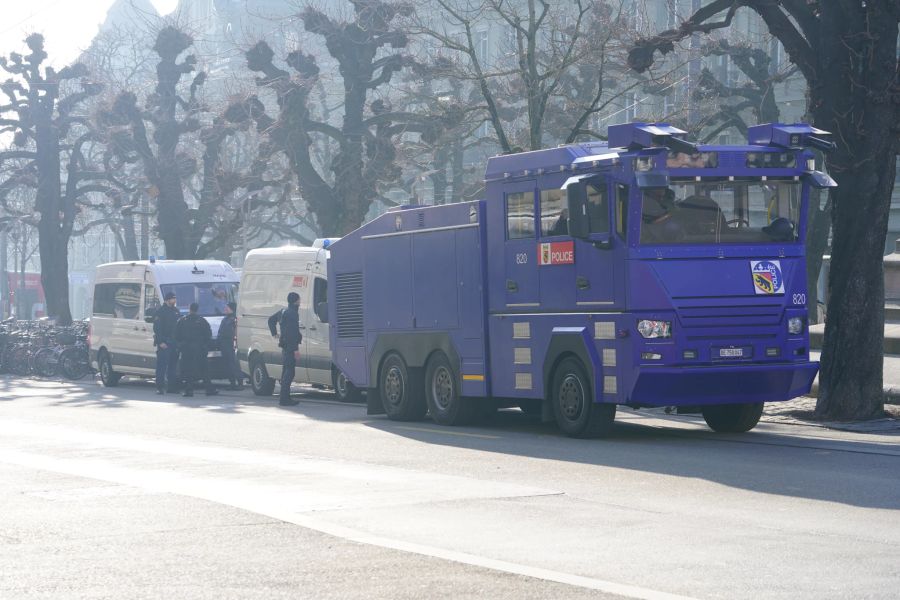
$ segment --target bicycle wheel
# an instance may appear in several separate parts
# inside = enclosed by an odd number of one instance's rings
[[[50,347],[42,348],[35,353],[32,358],[32,363],[33,371],[38,375],[42,377],[52,377],[56,375],[59,363],[57,349]]]
[[[59,357],[59,364],[61,373],[69,379],[75,380],[83,378],[90,371],[88,354],[85,349],[76,347],[71,347],[64,350]]]
[[[13,374],[21,376],[30,374],[31,370],[31,351],[28,346],[22,345],[13,349],[9,365],[9,371]]]

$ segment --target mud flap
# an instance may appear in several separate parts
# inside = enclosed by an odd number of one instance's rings
[[[380,395],[378,388],[367,388],[366,393],[367,411],[367,415],[375,415],[386,414]]]

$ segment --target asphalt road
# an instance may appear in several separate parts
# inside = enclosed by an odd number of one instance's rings
[[[300,394],[301,405],[285,410],[273,400],[231,391],[216,397],[156,396],[151,385],[130,382],[108,390],[92,382],[67,383],[7,378],[0,383],[0,598],[730,598],[897,598],[900,585],[900,434],[835,431],[771,421],[744,435],[714,434],[697,418],[621,410],[612,439],[573,440],[513,409],[477,427],[444,428],[430,422],[400,423],[365,415],[364,406],[334,403],[326,392]]]

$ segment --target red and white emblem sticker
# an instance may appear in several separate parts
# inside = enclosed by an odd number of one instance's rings
[[[539,263],[541,266],[548,265],[559,265],[574,264],[574,241],[565,241],[563,242],[557,242],[543,243],[539,244]]]
[[[298,288],[303,288],[307,286],[307,275],[298,275],[293,277],[292,287]]]

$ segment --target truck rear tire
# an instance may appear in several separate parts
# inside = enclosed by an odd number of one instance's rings
[[[425,384],[425,392],[428,408],[432,418],[437,423],[443,425],[461,425],[470,423],[475,415],[475,405],[470,399],[461,397],[458,381],[458,376],[446,355],[442,352],[437,352],[429,360],[426,367]]]
[[[711,405],[702,407],[702,414],[708,426],[716,432],[725,433],[743,433],[749,431],[755,427],[759,421],[763,411],[764,403],[744,403],[740,404],[731,404]]]
[[[561,361],[554,373],[550,395],[556,421],[561,431],[570,437],[581,438],[598,438],[607,436],[612,429],[616,411],[616,404],[594,403],[590,382],[580,361],[570,356]]]
[[[360,401],[361,397],[361,392],[337,367],[332,367],[332,382],[336,397],[341,402],[351,403]]]
[[[253,393],[258,396],[270,396],[274,393],[275,380],[269,377],[264,362],[257,356],[252,356],[250,362],[250,380]]]
[[[423,394],[421,376],[415,377],[407,367],[402,357],[397,352],[391,352],[383,361],[379,374],[379,391],[386,414],[390,419],[400,421],[412,421],[424,419],[426,411],[426,404]]]

